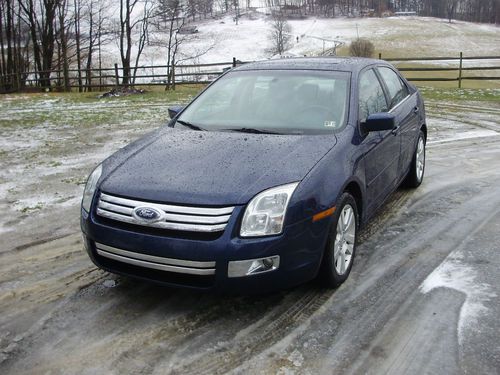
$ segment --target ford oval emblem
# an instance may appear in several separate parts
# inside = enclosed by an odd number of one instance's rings
[[[147,222],[151,223],[159,221],[162,217],[162,213],[158,209],[151,207],[136,207],[133,212],[133,216],[137,219]]]

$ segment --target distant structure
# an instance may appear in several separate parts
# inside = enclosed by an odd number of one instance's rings
[[[417,14],[417,12],[413,11],[403,11],[399,12],[394,12],[394,15],[397,16],[416,16]]]
[[[323,56],[335,56],[337,52],[337,49],[345,43],[339,40],[309,35],[304,34],[300,36],[303,38],[307,38],[316,39],[322,41],[323,45],[322,52],[318,55]]]

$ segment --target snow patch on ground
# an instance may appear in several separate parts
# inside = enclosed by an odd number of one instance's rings
[[[464,341],[464,334],[466,330],[472,329],[479,319],[486,311],[485,303],[496,297],[496,294],[491,291],[491,286],[485,283],[477,283],[477,273],[474,268],[464,262],[464,255],[459,251],[455,251],[448,256],[423,282],[419,289],[424,295],[435,289],[443,287],[455,290],[465,295],[465,301],[461,309],[458,324],[458,337],[460,346]]]

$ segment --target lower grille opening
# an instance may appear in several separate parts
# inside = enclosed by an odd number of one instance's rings
[[[103,267],[115,272],[129,276],[136,277],[164,284],[209,289],[215,284],[215,275],[192,275],[156,270],[132,265],[104,257],[98,255],[94,250],[93,255],[98,263]]]

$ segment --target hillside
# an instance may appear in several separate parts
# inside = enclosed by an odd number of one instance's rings
[[[449,22],[441,19],[417,17],[363,18],[342,18],[328,19],[311,17],[303,20],[290,20],[293,38],[291,47],[286,54],[299,56],[306,55],[316,55],[322,51],[324,42],[317,37],[339,40],[347,44],[357,37],[358,33],[360,37],[369,38],[375,45],[377,54],[382,53],[384,57],[458,55],[461,50],[466,55],[500,55],[500,28],[493,25],[478,24],[458,21]],[[256,10],[241,17],[237,25],[231,16],[213,20],[202,21],[195,24],[200,31],[180,47],[181,54],[187,57],[212,45],[212,49],[198,59],[200,63],[209,62],[229,61],[234,57],[246,61],[270,58],[272,54],[268,50],[271,44],[268,37],[270,28],[269,16],[262,10]],[[142,60],[143,64],[159,64],[164,63],[165,50],[157,47],[146,47]],[[109,53],[118,61],[118,48],[108,48]],[[326,41],[325,48],[330,48],[334,45]]]

